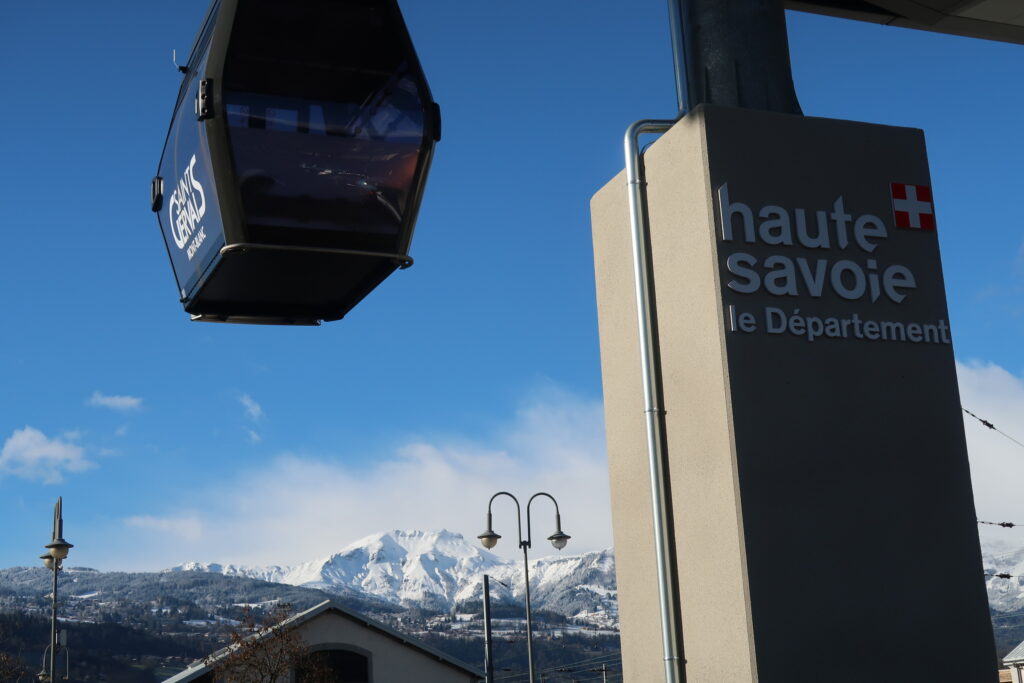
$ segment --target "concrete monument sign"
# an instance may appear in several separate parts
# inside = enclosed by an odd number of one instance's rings
[[[953,683],[995,681],[994,655],[937,238],[938,219],[920,130],[702,105],[656,142],[645,156],[664,393],[675,550],[688,683],[833,681],[839,683],[923,680]],[[658,680],[662,669],[643,411],[625,179],[620,174],[592,202],[605,399],[626,680]]]

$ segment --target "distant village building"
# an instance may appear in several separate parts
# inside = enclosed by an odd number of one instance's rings
[[[1002,661],[1004,666],[1008,667],[1012,678],[1006,679],[1014,683],[1024,683],[1024,642],[1022,642],[1005,656]]]
[[[483,673],[385,625],[350,610],[328,599],[304,612],[295,615],[280,623],[277,628],[298,630],[314,657],[337,673],[344,683],[476,683],[483,679]],[[228,648],[215,654],[209,661],[197,662],[184,671],[168,679],[163,683],[212,683],[217,660],[227,656]],[[293,673],[291,680],[281,683],[302,683]]]

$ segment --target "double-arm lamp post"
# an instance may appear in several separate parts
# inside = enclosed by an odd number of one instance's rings
[[[554,497],[549,494],[542,492],[536,493],[529,499],[526,510],[527,534],[525,541],[522,534],[522,517],[520,505],[518,499],[510,493],[502,491],[493,495],[488,503],[487,522],[486,530],[478,536],[483,546],[488,549],[494,548],[501,536],[493,531],[491,508],[494,500],[501,495],[507,496],[515,502],[517,510],[517,522],[519,546],[523,551],[524,561],[524,577],[526,604],[527,630],[527,645],[529,676],[530,683],[535,683],[532,635],[532,618],[530,596],[528,560],[528,550],[531,546],[532,533],[531,528],[530,507],[535,499],[540,495],[548,498],[554,503],[556,514],[556,531],[547,538],[556,549],[560,550],[565,547],[570,537],[562,531],[558,504]]]
[[[56,652],[58,647],[57,612],[57,578],[63,561],[68,555],[73,545],[63,539],[62,500],[59,496],[54,508],[54,517],[52,541],[45,546],[49,551],[41,557],[45,567],[53,572],[52,587],[51,632],[50,637],[48,670],[37,675],[38,680],[52,683],[55,679]]]

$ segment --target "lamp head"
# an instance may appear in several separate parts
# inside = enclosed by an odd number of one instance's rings
[[[55,560],[51,554],[47,553],[39,556],[47,570],[53,570]]]
[[[558,529],[555,533],[548,537],[548,539],[556,549],[560,550],[564,548],[571,537]]]
[[[501,536],[488,527],[488,529],[481,534],[477,536],[483,546],[488,549],[494,548]]]
[[[51,543],[44,546],[49,549],[52,557],[56,560],[63,560],[68,556],[70,548],[74,547],[73,545],[67,542],[62,538],[58,538]]]
[[[492,516],[490,509],[488,509],[487,518],[486,530],[477,537],[485,548],[490,549],[494,548],[501,536],[493,531]]]
[[[560,513],[556,511],[556,532],[547,538],[558,551],[564,548],[571,537],[563,532],[561,528],[561,522]]]

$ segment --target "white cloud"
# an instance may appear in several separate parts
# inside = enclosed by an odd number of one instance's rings
[[[168,566],[190,560],[259,564],[300,562],[326,555],[368,534],[393,529],[447,529],[464,534],[472,543],[485,525],[488,499],[500,489],[516,494],[524,506],[530,495],[543,490],[558,498],[564,531],[572,536],[568,554],[611,546],[610,509],[601,404],[552,390],[538,396],[512,419],[510,425],[482,444],[458,437],[410,439],[402,447],[375,459],[358,458],[368,466],[350,467],[339,459],[312,457],[295,453],[283,454],[268,464],[241,474],[237,479],[198,492],[186,504],[203,512],[189,519],[192,528],[204,530],[191,537],[178,533],[179,541],[154,552],[153,561]],[[515,510],[511,501],[500,499],[494,503],[494,528],[506,538],[495,550],[509,557],[517,557]],[[549,501],[539,498],[531,509],[535,539],[544,539],[554,531],[554,510]],[[545,542],[534,543],[534,557],[556,552]],[[136,551],[145,538],[127,538],[125,542]]]
[[[243,394],[239,398],[240,403],[242,404],[249,419],[257,421],[264,417],[264,413],[262,407],[252,397],[247,394]]]
[[[1020,505],[1021,483],[1024,479],[1024,448],[997,432],[987,428],[974,418],[964,414],[965,429],[971,466],[976,511],[979,519],[988,521],[1024,523],[1024,507]],[[962,406],[1015,439],[1024,442],[1024,423],[1020,419],[1024,412],[1024,378],[1016,376],[999,366],[991,363],[970,362],[957,364]],[[999,527],[981,526],[980,531],[985,546],[1004,545],[1015,548],[1024,546],[1024,529],[1004,529]]]
[[[262,435],[255,431],[250,429],[251,430],[247,430],[247,434],[250,442],[254,444],[259,443],[262,439]]]
[[[462,533],[471,541],[484,528],[488,498],[500,489],[512,492],[524,503],[534,492],[547,491],[559,500],[564,530],[572,536],[566,554],[611,546],[610,507],[601,404],[553,390],[535,397],[502,428],[480,442],[457,436],[408,439],[401,447],[381,454],[340,452],[331,457],[315,457],[300,453],[284,453],[269,463],[239,473],[235,478],[196,489],[182,500],[187,507],[201,511],[188,516],[135,517],[132,528],[165,531],[167,536],[152,542],[146,535],[125,534],[122,564],[137,563],[141,552],[155,570],[190,560],[262,564],[295,563],[324,556],[368,534],[391,529],[447,529]],[[1019,489],[1024,478],[1024,448],[964,415],[978,519],[1024,523]],[[1024,442],[1024,380],[995,364],[957,363],[962,405]],[[506,557],[517,557],[514,505],[500,498],[494,508],[494,529],[505,537],[495,550]],[[553,512],[547,500],[538,499],[532,511],[535,541],[553,532]],[[985,543],[1001,540],[1014,547],[1024,546],[1024,529],[980,528]],[[555,553],[545,542],[535,542],[531,557]]]
[[[27,426],[23,429],[14,431],[10,437],[6,440],[0,453],[0,475],[8,475],[30,480],[36,480],[48,484],[62,483],[65,472],[80,472],[95,466],[86,459],[84,448],[61,437],[49,438],[39,430]]]
[[[96,390],[94,392],[86,402],[87,405],[107,408],[122,412],[128,412],[140,410],[142,406],[143,398],[125,395],[105,395]]]
[[[203,535],[203,524],[195,514],[181,517],[166,517],[138,516],[130,517],[124,520],[128,526],[171,535],[187,541],[194,542],[200,540]],[[161,538],[158,542],[165,540]]]
[[[122,425],[116,429],[114,433],[116,437],[121,437],[125,436],[128,432],[128,425]]]

